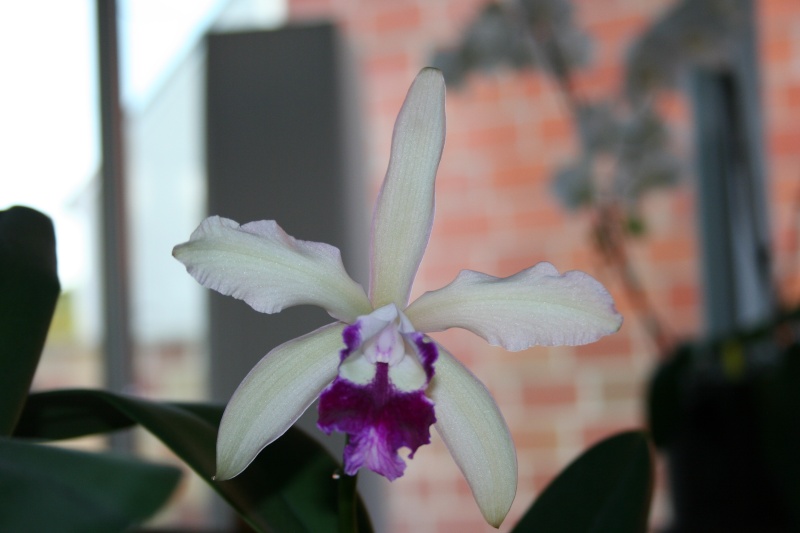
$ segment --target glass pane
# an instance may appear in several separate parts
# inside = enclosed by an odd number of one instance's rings
[[[170,254],[174,245],[186,241],[206,214],[204,113],[205,51],[203,36],[210,28],[275,25],[278,20],[265,18],[264,2],[208,0],[123,0],[119,7],[121,82],[125,121],[125,164],[129,222],[130,297],[133,345],[134,394],[161,400],[203,400],[208,398],[207,293]],[[184,526],[216,525],[211,502],[217,498],[202,480],[187,471],[179,491],[181,497],[173,502],[153,521],[160,526],[180,524]],[[144,432],[137,433],[136,449],[152,459],[179,462],[155,439]]]
[[[57,242],[58,266],[62,295],[34,384],[35,389],[62,387],[97,387],[102,379],[99,351],[100,326],[97,241],[97,171],[99,162],[94,4],[88,1],[52,2],[5,2],[0,9],[2,20],[13,21],[0,35],[0,62],[8,74],[0,88],[0,173],[2,177],[0,210],[15,205],[25,205],[42,211],[54,220]]]

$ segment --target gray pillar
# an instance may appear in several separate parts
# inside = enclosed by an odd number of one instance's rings
[[[224,216],[240,223],[274,218],[287,233],[299,239],[326,242],[341,249],[346,269],[363,285],[367,269],[368,215],[354,154],[355,108],[352,100],[357,83],[348,74],[348,65],[333,25],[325,24],[266,31],[209,35],[208,41],[207,68],[207,157],[209,214]],[[334,320],[320,309],[304,306],[291,308],[273,316],[258,313],[241,301],[211,293],[210,309],[211,393],[214,400],[227,401],[243,377],[270,349]],[[312,406],[299,423],[341,458],[343,436],[326,441],[316,427],[316,406]],[[362,489],[365,482],[373,487],[363,491],[378,531],[382,522],[375,503],[379,496],[369,475],[359,478]]]

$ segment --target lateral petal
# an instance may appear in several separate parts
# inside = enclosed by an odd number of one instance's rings
[[[405,313],[418,330],[423,332],[440,331],[453,327],[466,328],[490,342],[515,352],[534,345],[578,345],[592,342],[603,336],[618,331],[623,319],[616,309],[612,298],[604,286],[587,274],[579,271],[571,271],[561,274],[549,263],[543,262],[507,278],[500,278],[469,270],[461,271],[453,282],[439,290],[427,292],[409,306]]]
[[[499,409],[487,389],[473,374],[438,344],[439,353],[434,376],[427,393],[434,402],[436,421],[435,427],[468,482],[478,506],[487,522],[496,528],[500,526],[512,505],[516,493],[517,481],[517,465],[515,448],[508,428]]]
[[[362,287],[348,276],[341,261],[340,250],[327,244],[295,239],[284,232],[275,221],[252,222],[241,226],[232,220],[215,216],[206,219],[192,234],[189,241],[174,247],[173,255],[186,266],[188,272],[204,286],[224,294],[243,300],[259,312],[274,313],[293,305],[310,304],[322,307],[334,318],[347,322],[372,311]]]
[[[445,88],[442,73],[436,69],[426,68],[420,72],[410,88],[395,125],[388,169],[374,209],[371,242],[371,263],[370,298],[375,308],[394,302],[401,309],[407,305],[412,283],[429,239],[434,213],[434,181],[444,145],[445,131]]]
[[[281,436],[315,400],[323,389],[335,379],[340,360],[339,352],[344,346],[342,338],[343,324],[335,323],[321,328],[304,336],[287,342],[270,351],[248,374],[234,393],[224,412],[220,425],[217,444],[217,472],[216,479],[223,480],[232,478],[244,470],[263,448]]]

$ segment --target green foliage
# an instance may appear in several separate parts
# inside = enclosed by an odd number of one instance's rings
[[[51,222],[46,216],[28,208],[14,208],[0,213],[0,436],[14,435],[15,439],[0,439],[0,529],[12,531],[119,531],[145,520],[167,500],[179,478],[179,469],[104,454],[71,451],[22,440],[57,440],[110,432],[139,424],[159,438],[210,484],[258,531],[336,531],[340,515],[354,518],[361,532],[369,532],[372,528],[361,501],[355,495],[355,479],[337,475],[339,464],[316,442],[294,429],[266,449],[245,473],[230,481],[213,482],[217,428],[223,412],[223,406],[153,402],[101,391],[65,390],[27,395],[40,356],[59,292],[55,255],[55,239]]]
[[[682,407],[685,403],[684,396],[686,395],[687,377],[691,373],[692,363],[691,345],[681,345],[658,369],[654,375],[649,388],[647,400],[648,422],[654,443],[659,448],[666,448],[678,433],[683,423]]]
[[[800,531],[800,515],[796,503],[800,497],[800,463],[797,459],[800,435],[796,421],[800,406],[800,350],[794,336],[800,316],[800,309],[793,309],[755,327],[737,330],[724,337],[698,340],[679,346],[661,362],[651,382],[647,400],[650,430],[655,444],[666,457],[673,496],[673,528],[709,531]]]
[[[5,438],[13,433],[26,403],[29,389],[46,339],[60,289],[56,270],[55,239],[52,223],[45,215],[23,206],[0,212],[0,530],[20,532],[35,531],[121,531],[146,519],[162,506],[174,489],[181,475],[177,468],[149,464],[133,459],[116,457],[105,454],[73,451]]]
[[[335,532],[339,518],[339,486],[353,480],[338,475],[339,465],[322,447],[299,430],[291,429],[277,441],[268,446],[242,474],[231,480],[219,482],[213,481],[217,427],[224,407],[201,404],[160,403],[94,390],[62,390],[32,395],[20,422],[19,436],[41,439],[68,438],[140,424],[169,447],[217,491],[256,531],[282,531]],[[360,500],[355,501],[360,532],[372,531],[368,518]],[[354,486],[341,497],[353,500]],[[352,505],[342,511],[352,513]]]
[[[761,435],[766,463],[771,470],[785,497],[785,503],[794,532],[800,528],[800,511],[796,504],[800,499],[800,463],[797,452],[800,447],[800,426],[797,422],[800,405],[800,347],[796,342],[783,351],[782,356],[775,367],[769,371],[761,382],[758,390],[759,406],[763,414]]]
[[[137,460],[109,455],[64,449],[3,438],[0,442],[0,530],[19,532],[65,531],[96,532],[122,531],[145,520],[161,507],[173,491],[181,476],[178,468],[144,463]]]
[[[10,436],[25,401],[46,337],[60,289],[56,271],[55,238],[52,224],[46,216],[29,208],[15,207],[5,211],[0,211],[0,436]]]
[[[533,532],[560,533],[644,533],[647,529],[647,522],[653,482],[653,461],[649,443],[644,433],[636,431],[615,435],[592,447],[577,459],[554,480],[532,505],[514,529],[514,533]]]

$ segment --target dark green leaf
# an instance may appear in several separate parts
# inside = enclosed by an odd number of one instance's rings
[[[765,462],[771,470],[771,476],[779,485],[784,501],[780,502],[787,509],[788,519],[792,524],[790,531],[800,531],[800,509],[796,504],[800,499],[800,458],[797,452],[800,447],[800,427],[797,423],[797,417],[800,411],[800,346],[795,343],[784,349],[778,359],[777,364],[758,379],[758,396],[761,427],[758,436],[763,450]]]
[[[60,289],[56,271],[55,238],[52,224],[46,216],[29,208],[14,207],[5,211],[0,211],[0,436],[7,436],[11,434],[21,411],[40,357]]]
[[[109,432],[134,426],[136,422],[129,416],[119,410],[99,394],[85,394],[81,391],[69,390],[57,390],[30,394],[14,433],[14,437],[42,440],[62,440]]]
[[[0,438],[0,530],[20,533],[54,531],[106,532],[121,531],[148,518],[164,504],[174,489],[180,477],[178,469],[105,454],[82,452]]]
[[[652,489],[653,465],[648,441],[643,432],[626,432],[609,438],[594,446],[569,465],[547,488],[529,509],[513,531],[517,533],[528,532],[567,533],[642,533],[647,531],[647,520]]]
[[[659,365],[650,383],[647,395],[647,404],[648,424],[654,444],[661,449],[666,448],[685,423],[684,407],[686,394],[685,390],[690,378],[692,359],[692,346],[687,344],[679,347]]]
[[[224,407],[200,404],[159,403],[100,391],[84,390],[71,390],[32,394],[20,421],[17,436],[42,439],[66,438],[127,427],[135,423],[141,425],[167,445],[231,504],[249,524],[259,531],[284,531],[333,532],[337,530],[338,511],[337,498],[339,481],[333,478],[340,466],[321,446],[299,430],[292,429],[265,449],[244,473],[229,481],[214,482],[216,433]],[[372,531],[368,519],[359,500],[359,520],[361,533]],[[70,423],[63,423],[59,417],[65,417]]]

